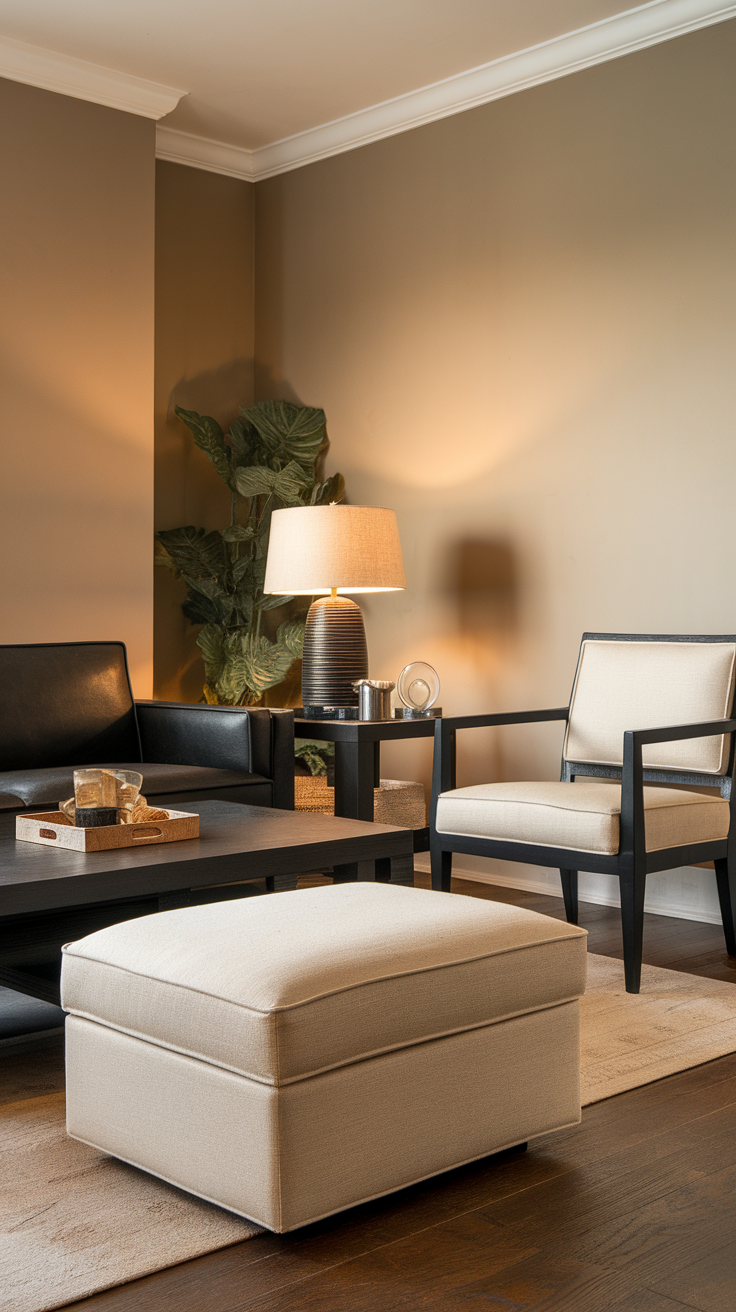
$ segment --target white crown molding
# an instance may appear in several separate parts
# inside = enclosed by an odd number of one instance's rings
[[[0,76],[8,79],[153,119],[158,119],[172,111],[186,92],[49,50],[0,36]]]
[[[250,151],[160,126],[157,131],[157,155],[166,159],[252,181],[268,178],[403,132],[627,54],[736,17],[736,3],[722,4],[711,0],[652,0],[646,4],[570,33],[318,127]]]
[[[173,129],[160,123],[156,130],[156,157],[165,160],[249,181],[255,181],[253,151]]]

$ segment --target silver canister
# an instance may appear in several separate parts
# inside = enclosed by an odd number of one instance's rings
[[[353,681],[352,686],[358,694],[359,704],[359,720],[364,721],[386,720],[391,718],[391,693],[395,686],[395,682],[365,679]]]

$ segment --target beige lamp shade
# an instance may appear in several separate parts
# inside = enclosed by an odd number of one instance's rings
[[[360,506],[329,505],[278,509],[272,514],[264,589],[265,594],[311,595],[330,592],[334,588],[339,593],[376,592],[403,589],[406,583],[395,511],[384,508]]]

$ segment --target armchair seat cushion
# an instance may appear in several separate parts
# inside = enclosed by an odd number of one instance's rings
[[[150,800],[159,796],[264,784],[270,782],[262,776],[246,772],[188,765],[176,765],[156,763],[135,762],[100,763],[112,768],[135,770],[143,775],[142,793]],[[61,801],[73,795],[73,768],[64,766],[45,768],[0,772],[0,794],[8,794],[17,799],[16,807],[57,805]]]
[[[611,855],[619,852],[619,827],[622,790],[617,783],[584,781],[570,782],[526,782],[477,785],[442,793],[438,799],[436,827],[439,832]],[[668,786],[644,786],[646,850],[652,852],[683,845],[726,839],[729,828],[729,803],[715,794],[711,796]]]

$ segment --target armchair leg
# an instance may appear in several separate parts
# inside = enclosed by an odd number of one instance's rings
[[[728,956],[736,956],[736,871],[734,862],[729,862],[728,857],[714,860],[719,901]],[[731,868],[729,873],[729,863]]]
[[[578,871],[569,869],[560,868],[560,872],[567,923],[578,924]]]
[[[620,891],[622,928],[626,992],[639,994],[641,973],[643,941],[643,922],[646,878],[646,872],[634,870],[620,876]]]
[[[431,844],[431,880],[432,890],[451,892],[452,860],[453,855],[451,851],[442,850],[438,845]]]

